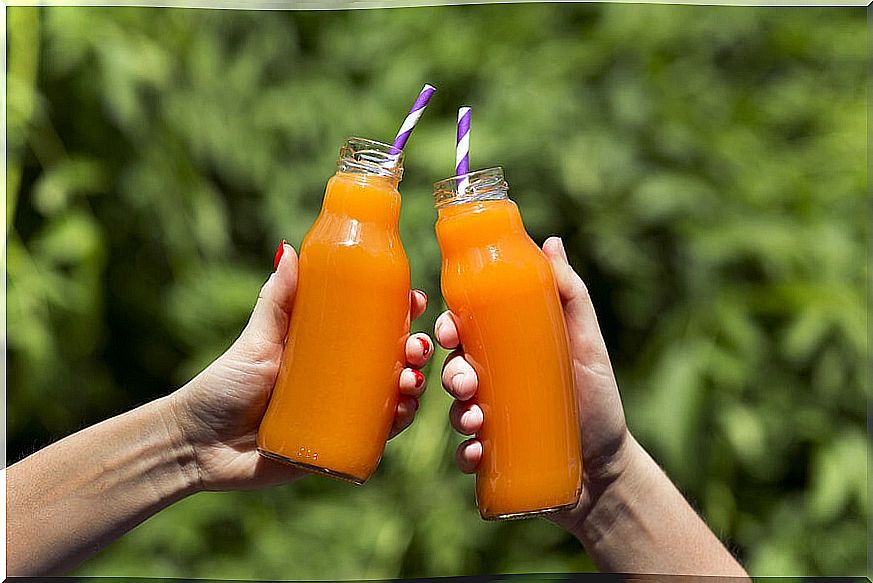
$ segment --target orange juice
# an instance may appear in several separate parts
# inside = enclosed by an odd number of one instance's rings
[[[355,483],[363,483],[378,466],[393,420],[399,395],[399,376],[405,362],[404,347],[409,331],[410,268],[397,231],[401,201],[397,187],[401,172],[399,156],[389,156],[388,145],[352,138],[341,151],[338,171],[328,182],[320,214],[300,246],[298,285],[280,371],[257,438],[259,452],[264,456]]]
[[[455,178],[435,184],[438,214],[436,230],[442,255],[441,288],[448,307],[455,314],[465,356],[477,373],[479,385],[475,400],[484,412],[484,423],[477,436],[484,450],[476,475],[476,498],[480,513],[484,519],[504,519],[544,513],[575,505],[581,493],[582,460],[579,419],[567,330],[550,263],[525,230],[516,204],[507,198],[507,187],[500,167],[469,174],[469,186],[459,194]]]

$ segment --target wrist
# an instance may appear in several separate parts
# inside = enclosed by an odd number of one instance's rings
[[[204,489],[197,460],[196,449],[189,438],[186,429],[186,419],[176,392],[153,401],[166,434],[166,450],[170,465],[176,475],[176,482],[181,497],[195,493]]]
[[[616,459],[614,470],[602,484],[592,489],[591,496],[584,518],[576,523],[573,533],[587,549],[593,549],[620,524],[634,514],[637,507],[643,499],[642,494],[645,488],[646,477],[650,472],[646,462],[651,460],[638,441],[628,434],[628,438],[620,459]]]
[[[601,571],[628,573],[658,573],[747,577],[742,568],[695,512],[653,459],[633,437],[628,434],[628,438],[621,454],[609,463],[613,467],[604,481],[590,484],[591,476],[586,473],[587,496],[583,490],[580,503],[565,526],[581,543]]]
[[[600,459],[586,460],[583,489],[577,506],[571,510],[554,516],[553,521],[576,537],[586,548],[600,539],[625,509],[629,501],[633,500],[640,476],[644,474],[642,467],[647,454],[626,428],[625,433],[613,453]]]

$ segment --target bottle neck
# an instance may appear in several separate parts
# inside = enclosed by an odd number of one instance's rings
[[[466,247],[494,246],[501,240],[526,234],[517,206],[508,197],[508,186],[504,179],[502,167],[494,167],[443,180],[434,185],[435,205],[438,211],[437,232],[441,248],[445,252]]]
[[[394,149],[391,145],[362,138],[351,137],[347,140],[340,149],[337,165],[337,172],[330,180],[326,190],[322,207],[322,216],[341,217],[363,223],[375,223],[396,228],[399,220],[400,204],[400,196],[397,188],[403,174],[403,153]]]
[[[366,176],[382,177],[393,180],[395,189],[402,178],[403,170],[403,152],[395,149],[393,146],[372,140],[362,138],[352,137],[347,140],[341,148],[337,162],[338,173]]]
[[[441,207],[438,211],[438,220],[436,226],[438,240],[443,254],[449,254],[471,248],[494,247],[505,244],[509,240],[528,239],[517,205],[507,198],[491,200],[478,200],[459,202]]]
[[[494,167],[457,176],[443,180],[434,184],[434,192],[435,208],[440,209],[454,205],[493,200],[503,200],[508,199],[508,185],[504,179],[502,167]]]
[[[322,214],[343,217],[363,223],[375,223],[396,228],[399,222],[401,198],[397,188],[397,181],[393,178],[369,174],[359,174],[346,172],[339,170],[330,180],[326,190],[322,207]]]

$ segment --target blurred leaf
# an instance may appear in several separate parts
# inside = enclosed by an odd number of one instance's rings
[[[819,448],[812,462],[811,495],[810,503],[812,511],[817,518],[824,520],[832,520],[852,501],[856,501],[860,509],[867,507],[867,467],[871,461],[871,446],[865,434],[856,431],[843,433],[835,440]]]
[[[91,215],[81,212],[70,212],[57,220],[47,224],[46,228],[35,241],[34,245],[42,258],[57,264],[74,264],[86,261],[101,251],[101,238],[98,225]]]
[[[753,411],[740,405],[736,405],[722,412],[721,417],[727,439],[731,444],[736,456],[742,461],[753,467],[765,453],[766,441],[766,434],[764,426],[765,420],[755,415]]]
[[[89,194],[104,191],[108,185],[106,175],[98,161],[85,159],[67,159],[60,162],[43,174],[34,186],[33,204],[36,209],[46,216],[52,216],[67,210],[71,203],[71,198],[78,193]]]

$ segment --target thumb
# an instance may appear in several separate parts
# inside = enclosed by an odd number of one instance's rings
[[[288,331],[298,279],[298,257],[293,247],[283,240],[280,250],[281,257],[274,272],[260,290],[258,299],[251,316],[240,338],[243,343],[254,348],[259,348],[266,344],[282,344]]]
[[[564,309],[565,318],[575,358],[589,365],[598,362],[609,364],[609,359],[596,316],[587,288],[581,278],[569,264],[562,240],[557,237],[551,237],[544,242],[543,251],[551,264],[558,290]]]

